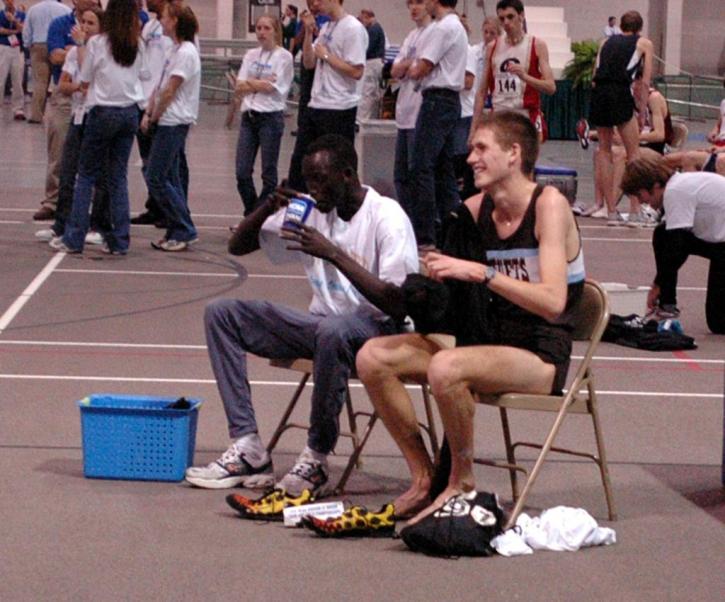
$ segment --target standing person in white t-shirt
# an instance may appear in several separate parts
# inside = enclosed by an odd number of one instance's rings
[[[81,68],[81,89],[85,91],[88,114],[82,145],[72,211],[62,239],[54,248],[70,253],[81,253],[89,224],[88,210],[94,186],[108,162],[108,181],[113,229],[105,235],[104,253],[120,255],[127,254],[130,240],[130,228],[127,172],[129,156],[138,124],[138,105],[144,101],[141,80],[148,78],[143,44],[140,39],[140,23],[135,0],[109,0],[103,20],[104,33],[94,37],[88,43],[86,57]]]
[[[281,46],[282,32],[280,21],[268,13],[257,18],[255,30],[259,46],[245,54],[236,83],[235,95],[242,99],[241,110],[242,114],[236,154],[236,175],[237,189],[244,205],[244,215],[251,213],[258,203],[274,191],[278,181],[278,162],[281,140],[284,129],[284,108],[294,75],[293,57],[290,52]],[[257,152],[261,148],[262,184],[261,195],[257,195],[253,179],[253,170]]]
[[[416,59],[408,71],[408,76],[417,82],[422,92],[422,102],[417,119],[413,159],[413,178],[416,184],[413,210],[410,214],[420,251],[424,252],[435,248],[437,240],[437,224],[460,200],[456,183],[453,162],[455,147],[455,128],[461,113],[460,92],[464,87],[468,43],[466,33],[455,11],[457,0],[426,0],[426,10],[436,20],[426,30],[419,43]]]
[[[306,30],[303,48],[303,64],[308,69],[315,69],[310,101],[302,116],[291,161],[288,180],[289,186],[301,191],[305,191],[305,184],[301,171],[302,159],[309,144],[323,134],[338,134],[354,143],[356,113],[361,97],[362,84],[368,44],[368,36],[364,26],[353,16],[346,13],[342,7],[342,0],[319,0],[318,5],[321,13],[330,17],[329,21],[322,26],[318,36],[313,43],[315,20],[311,14],[303,15],[303,26]]]
[[[647,305],[661,319],[680,317],[676,296],[678,272],[691,254],[710,259],[705,308],[707,325],[714,334],[725,334],[725,215],[725,177],[708,172],[674,173],[663,156],[640,156],[627,163],[621,186],[625,194],[638,197],[640,202],[647,203],[656,210],[664,209],[663,222],[655,229],[652,240],[657,272],[648,294]]]
[[[147,6],[150,17],[143,27],[141,35],[145,48],[148,68],[150,75],[149,79],[142,83],[145,100],[150,99],[157,87],[161,78],[166,60],[173,47],[173,42],[169,36],[165,35],[159,18],[161,14],[165,0],[147,0]],[[155,224],[164,225],[164,215],[158,203],[149,192],[145,205],[145,211],[131,219],[131,224]],[[146,168],[151,147],[151,136],[139,129],[136,138],[139,152],[142,162],[142,173]],[[146,101],[141,108],[142,112],[148,107]]]
[[[56,92],[69,97],[71,102],[71,122],[64,143],[61,158],[57,205],[53,225],[48,229],[39,230],[35,234],[36,239],[49,242],[55,238],[62,237],[72,206],[76,176],[77,175],[86,114],[84,96],[81,90],[80,70],[86,55],[86,43],[94,36],[100,33],[103,10],[98,6],[83,11],[78,23],[70,32],[75,44],[66,54]],[[86,235],[85,242],[89,244],[103,244],[102,233],[110,230],[110,222],[107,185],[104,168],[103,174],[96,183],[90,220],[91,231]]]
[[[198,28],[198,21],[192,9],[179,1],[165,3],[160,20],[165,34],[171,38],[174,45],[167,59],[157,90],[150,100],[141,122],[141,129],[147,133],[151,127],[154,131],[145,175],[148,188],[157,201],[165,217],[166,231],[162,239],[150,245],[155,249],[168,252],[185,251],[191,243],[196,241],[197,233],[191,217],[181,174],[181,160],[190,126],[195,124],[198,116],[201,76],[201,61],[194,41]]]
[[[395,116],[397,129],[394,174],[394,178],[397,196],[399,202],[408,215],[412,214],[413,204],[414,182],[412,178],[415,126],[422,99],[421,93],[417,88],[417,82],[408,76],[408,71],[416,58],[421,35],[430,24],[431,19],[425,7],[425,0],[407,0],[406,4],[410,12],[411,19],[415,22],[416,26],[406,37],[391,68],[391,75],[400,82],[396,104]]]

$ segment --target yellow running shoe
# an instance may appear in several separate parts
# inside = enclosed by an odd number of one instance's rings
[[[273,491],[257,499],[251,499],[238,494],[231,494],[226,497],[227,504],[238,512],[241,518],[256,520],[279,521],[283,520],[283,509],[292,506],[298,506],[312,502],[314,498],[310,490],[306,489],[298,496],[294,497],[289,495],[282,489],[274,489]]]
[[[338,517],[333,518],[321,519],[311,516],[305,516],[302,520],[302,525],[323,537],[329,538],[354,537],[393,537],[395,530],[394,505],[386,504],[377,512],[370,512],[365,507],[353,506]]]

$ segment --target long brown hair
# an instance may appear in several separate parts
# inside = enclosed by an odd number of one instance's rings
[[[136,0],[109,0],[103,19],[103,30],[108,37],[111,53],[115,62],[125,67],[129,67],[134,64],[137,55],[141,29]]]

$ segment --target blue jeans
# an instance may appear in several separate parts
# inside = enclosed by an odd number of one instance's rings
[[[339,433],[339,415],[344,403],[345,388],[358,351],[368,338],[396,333],[397,329],[392,320],[378,321],[370,317],[355,314],[323,316],[310,314],[265,301],[220,299],[207,304],[204,317],[208,352],[227,418],[230,438],[235,439],[249,433],[258,432],[248,379],[246,355],[247,351],[261,357],[273,359],[309,358],[314,360],[314,369],[308,446],[316,451],[327,454],[334,449]]]
[[[397,135],[395,152],[394,179],[397,197],[400,204],[410,218],[412,214],[413,195],[415,191],[414,182],[412,177],[413,163],[413,157],[415,134],[415,128],[409,129],[399,129]]]
[[[154,132],[145,175],[148,189],[152,197],[157,200],[159,206],[166,219],[167,227],[165,239],[187,242],[196,238],[197,233],[189,211],[181,175],[181,158],[189,128],[188,124],[171,126],[158,126]]]
[[[52,228],[57,236],[62,236],[71,211],[84,128],[84,124],[75,124],[71,123],[64,143],[61,161],[58,200],[54,223]],[[104,169],[100,179],[96,183],[90,219],[90,228],[102,234],[111,229],[111,223],[106,173],[107,169]]]
[[[302,162],[307,150],[307,147],[319,137],[326,134],[337,134],[354,143],[355,135],[355,126],[357,107],[342,110],[321,109],[306,107],[299,122],[298,133],[290,163],[288,182],[289,187],[302,192],[306,192],[306,186],[302,176]]]
[[[71,213],[63,237],[64,244],[73,250],[82,250],[89,225],[89,208],[94,187],[107,165],[108,183],[112,228],[105,236],[106,242],[111,250],[124,253],[128,250],[130,239],[130,227],[127,173],[128,162],[135,134],[138,127],[138,110],[135,104],[127,107],[117,107],[99,106],[93,107],[87,116],[81,148],[78,172]]]
[[[444,217],[455,207],[459,200],[453,163],[455,147],[455,128],[461,113],[459,93],[454,91],[445,89],[428,89],[423,92],[423,98],[416,124],[416,131],[424,134],[415,137],[413,160],[413,177],[415,184],[415,193],[411,218],[418,244],[436,244],[436,221]]]
[[[284,116],[282,111],[267,112],[245,111],[242,115],[236,154],[236,172],[237,188],[245,208],[245,216],[255,209],[259,199],[263,200],[274,191],[278,181],[278,162],[281,140],[284,129]],[[257,152],[261,146],[262,176],[262,185],[261,195],[257,195],[253,180],[253,170]]]

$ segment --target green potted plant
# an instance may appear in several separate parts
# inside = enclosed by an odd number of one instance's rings
[[[565,67],[563,74],[566,79],[572,80],[574,88],[581,87],[590,88],[599,45],[596,40],[585,40],[577,42],[572,42],[571,49],[575,56]]]

